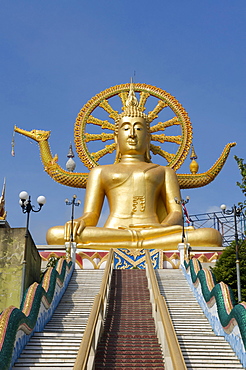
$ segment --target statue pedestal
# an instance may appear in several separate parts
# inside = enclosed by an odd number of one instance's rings
[[[107,259],[108,251],[88,249],[79,249],[75,250],[75,246],[71,250],[71,258],[75,263],[75,269],[102,269],[105,267]],[[159,252],[159,256],[156,260],[158,268],[171,269],[178,269],[188,255],[188,249],[185,255],[184,243],[180,243],[175,250],[158,250],[161,251],[162,257]],[[195,257],[206,267],[214,265],[219,256],[223,252],[223,247],[219,247],[215,248],[211,247],[198,247],[192,246],[190,253],[190,258]],[[50,257],[54,256],[66,258],[66,250],[67,246],[63,245],[39,245],[37,248],[42,258],[42,269],[44,269]],[[131,253],[134,257],[135,250],[130,251],[126,257],[121,251],[118,257],[119,266],[123,264],[125,259],[127,265],[130,264],[136,268],[140,261],[140,257],[132,258],[128,256]],[[186,245],[189,246],[188,242]]]

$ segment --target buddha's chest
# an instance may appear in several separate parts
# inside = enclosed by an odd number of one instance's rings
[[[111,191],[116,188],[121,189],[121,192],[129,192],[129,194],[133,193],[137,194],[138,193],[140,194],[144,192],[151,192],[158,190],[162,186],[164,179],[164,174],[156,167],[144,169],[138,168],[132,168],[124,167],[117,170],[111,171],[110,170],[105,172],[103,177],[103,181],[104,187],[106,191]]]

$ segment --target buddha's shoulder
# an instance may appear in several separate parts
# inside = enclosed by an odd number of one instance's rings
[[[175,171],[171,168],[167,166],[163,166],[159,165],[156,169],[156,171],[159,173],[161,173],[166,177],[164,178],[169,177],[175,177],[177,176]]]
[[[170,173],[175,173],[175,172],[171,167],[165,166],[160,166],[162,165],[159,166],[160,170],[162,170],[163,172]]]
[[[149,164],[150,168],[152,168],[161,171],[159,172],[170,173],[175,173],[175,171],[171,168],[167,166],[164,166],[155,164],[151,163],[153,164]]]
[[[93,168],[90,172],[93,176],[93,174],[97,175],[106,173],[110,171],[110,172],[115,171],[116,167],[115,166],[117,165],[113,164],[110,164],[112,165],[100,165]]]

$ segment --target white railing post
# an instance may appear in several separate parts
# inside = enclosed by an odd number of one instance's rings
[[[185,250],[186,246],[185,243],[179,243],[178,246],[178,248],[180,256],[180,268],[184,265],[185,255]]]

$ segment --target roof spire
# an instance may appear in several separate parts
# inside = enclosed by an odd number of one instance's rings
[[[69,158],[67,162],[66,163],[66,169],[69,171],[73,172],[76,166],[76,164],[74,160],[73,161],[74,155],[74,153],[72,148],[72,144],[70,142],[69,150],[67,156]]]

